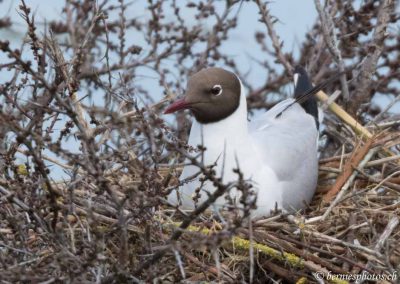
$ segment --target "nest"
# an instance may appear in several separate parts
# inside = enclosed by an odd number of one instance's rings
[[[363,280],[379,280],[383,283],[396,282],[400,259],[400,225],[400,205],[399,155],[393,152],[400,141],[398,132],[392,130],[397,124],[376,125],[368,129],[347,118],[342,125],[333,117],[327,117],[327,128],[340,127],[340,138],[351,142],[353,146],[348,153],[344,146],[341,153],[320,158],[319,184],[315,197],[306,210],[290,215],[278,213],[267,218],[245,223],[234,221],[222,224],[207,214],[202,214],[189,221],[167,206],[153,206],[150,200],[160,200],[158,196],[149,197],[146,192],[132,194],[129,188],[140,187],[141,179],[114,169],[106,177],[111,186],[107,195],[94,191],[94,186],[86,179],[72,191],[71,184],[63,182],[53,184],[52,188],[58,190],[57,211],[52,210],[44,202],[42,208],[29,209],[30,203],[35,204],[28,194],[21,197],[6,189],[6,181],[2,181],[0,188],[2,195],[2,217],[0,233],[3,240],[18,239],[12,247],[3,243],[1,261],[6,269],[1,271],[1,276],[9,282],[24,280],[37,282],[50,280],[55,281],[89,282],[99,281],[103,283],[138,282],[143,279],[174,283],[178,281],[259,282],[272,282],[277,280],[294,283],[319,282],[323,280],[334,283],[350,283]],[[179,168],[164,167],[156,168],[154,178],[161,184],[173,184],[179,175]],[[16,169],[20,179],[24,179],[29,173],[23,165]],[[112,200],[127,201],[119,209]],[[42,228],[33,225],[44,221]],[[51,238],[46,229],[53,232]],[[50,189],[43,186],[44,193]]]

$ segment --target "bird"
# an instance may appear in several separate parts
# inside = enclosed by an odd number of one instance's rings
[[[294,96],[282,101],[267,111],[248,121],[248,114],[245,89],[239,77],[234,73],[219,67],[210,67],[200,70],[189,78],[184,97],[173,102],[163,113],[168,114],[187,109],[194,115],[187,145],[194,147],[201,145],[205,149],[200,158],[204,165],[213,165],[215,171],[222,183],[238,181],[237,167],[243,175],[243,178],[250,183],[256,194],[256,208],[251,211],[251,218],[256,219],[268,216],[277,209],[287,212],[295,212],[305,208],[314,195],[318,177],[318,147],[319,125],[317,101],[313,95],[330,81],[313,87],[306,70],[297,65],[294,69]],[[187,181],[168,196],[169,203],[185,210],[194,210],[198,204],[207,200],[208,196],[216,190],[214,185],[209,181],[203,182],[196,174],[199,170],[197,166],[186,163],[179,179]],[[216,200],[213,206],[214,210],[222,210],[227,199],[223,196]],[[234,189],[229,191],[230,198],[238,203],[241,193]]]

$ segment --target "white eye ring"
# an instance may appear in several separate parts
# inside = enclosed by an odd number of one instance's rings
[[[211,92],[214,96],[218,96],[221,95],[223,90],[222,89],[221,85],[214,85],[211,90]]]

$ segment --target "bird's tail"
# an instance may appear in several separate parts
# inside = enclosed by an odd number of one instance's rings
[[[294,81],[295,85],[294,94],[294,98],[299,101],[307,92],[313,88],[312,84],[306,71],[304,68],[299,65],[295,67],[294,74]],[[318,130],[319,128],[318,107],[317,102],[315,96],[309,96],[305,101],[299,102],[300,104],[306,112],[314,117],[316,124]]]
[[[313,96],[319,91],[333,82],[338,79],[340,75],[344,74],[346,71],[339,72],[330,78],[319,84],[315,86],[312,86],[307,73],[301,66],[297,66],[294,73],[295,75],[295,100],[284,108],[283,110],[276,115],[276,118],[280,117],[283,113],[293,105],[297,103],[301,105],[306,111],[306,112],[315,117],[317,128],[319,128],[318,116],[318,112],[316,100]]]

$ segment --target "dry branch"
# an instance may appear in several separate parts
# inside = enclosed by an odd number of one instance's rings
[[[360,135],[366,139],[368,139],[372,138],[372,134],[364,127],[358,122],[342,108],[337,104],[334,102],[332,102],[328,104],[328,108],[334,113],[343,121],[351,127],[356,131],[356,133]],[[316,95],[319,100],[324,103],[327,103],[329,99],[328,95],[326,95],[323,91],[319,91]]]
[[[257,45],[264,56],[247,59],[258,68],[243,70],[244,63],[223,48],[230,44],[238,25],[243,25],[242,10],[247,1],[223,1],[217,6],[214,1],[165,1],[85,1],[66,1],[59,20],[42,24],[26,3],[22,2],[19,10],[26,27],[25,40],[20,45],[4,40],[0,41],[2,79],[0,89],[0,271],[2,281],[9,283],[30,282],[112,283],[205,281],[248,282],[284,281],[317,283],[314,272],[390,274],[400,264],[399,191],[399,117],[388,111],[389,106],[381,110],[354,100],[349,101],[361,114],[356,120],[341,108],[343,98],[320,92],[317,96],[340,120],[328,113],[325,117],[321,152],[319,188],[312,202],[303,211],[279,214],[250,223],[241,215],[221,213],[225,222],[218,223],[206,210],[216,197],[212,197],[195,212],[183,212],[168,203],[165,196],[185,181],[178,181],[184,164],[190,163],[219,188],[219,193],[235,188],[244,191],[246,185],[238,170],[238,183],[224,184],[213,174],[212,167],[197,162],[203,150],[187,146],[186,137],[190,123],[189,116],[182,114],[178,119],[178,127],[163,120],[161,109],[172,96],[184,92],[187,77],[196,69],[211,65],[227,68],[238,74],[249,93],[248,102],[249,111],[270,108],[290,90],[292,66],[299,64],[307,67],[313,81],[320,82],[343,69],[359,71],[349,83],[349,92],[366,98],[366,103],[375,94],[391,97],[398,96],[400,38],[395,29],[400,17],[392,8],[394,1],[327,2],[306,37],[297,39],[301,49],[299,58],[284,52],[282,39],[275,29],[276,19],[271,12],[271,4],[266,1],[256,1],[262,26],[248,46]],[[0,28],[13,32],[14,22],[4,17],[0,22]],[[259,87],[252,84],[254,71],[266,74]],[[331,204],[323,202],[323,190],[333,186]],[[340,86],[333,84],[325,89],[325,93],[334,93]],[[146,8],[144,17],[136,16],[131,10],[142,9]],[[170,223],[181,224],[171,231]],[[244,215],[249,214],[251,206],[247,206]],[[381,134],[370,144],[375,133]],[[275,61],[285,68],[276,68]]]
[[[356,173],[356,169],[359,169],[360,162],[362,161],[370,150],[374,139],[370,138],[364,145],[361,145],[362,141],[354,148],[353,152],[348,161],[346,161],[341,174],[337,178],[335,183],[332,187],[326,194],[324,197],[324,202],[330,202],[334,196],[338,193],[345,183],[351,184],[355,177]]]
[[[279,37],[275,31],[273,26],[274,22],[267,8],[267,4],[263,4],[261,0],[256,0],[256,3],[259,9],[259,14],[260,12],[262,22],[266,25],[274,50],[276,57],[279,61],[284,67],[286,71],[289,76],[293,71],[293,67],[286,56],[283,52],[282,49],[283,43],[281,42]]]
[[[368,52],[364,59],[362,60],[360,68],[353,84],[356,88],[352,96],[353,99],[352,108],[354,114],[359,107],[360,103],[366,102],[370,98],[369,94],[372,82],[372,75],[376,72],[378,61],[381,56],[384,49],[384,42],[388,35],[387,30],[390,19],[395,7],[393,0],[385,0],[381,2],[377,18],[377,23],[373,33],[372,40],[367,46]]]
[[[328,48],[339,68],[339,71],[343,73],[340,78],[340,81],[342,86],[342,90],[343,96],[347,104],[350,98],[349,91],[345,72],[345,65],[341,53],[339,49],[339,43],[336,35],[334,23],[330,13],[325,12],[325,11],[321,5],[320,0],[315,0],[315,5],[317,9],[321,23],[324,38]]]

